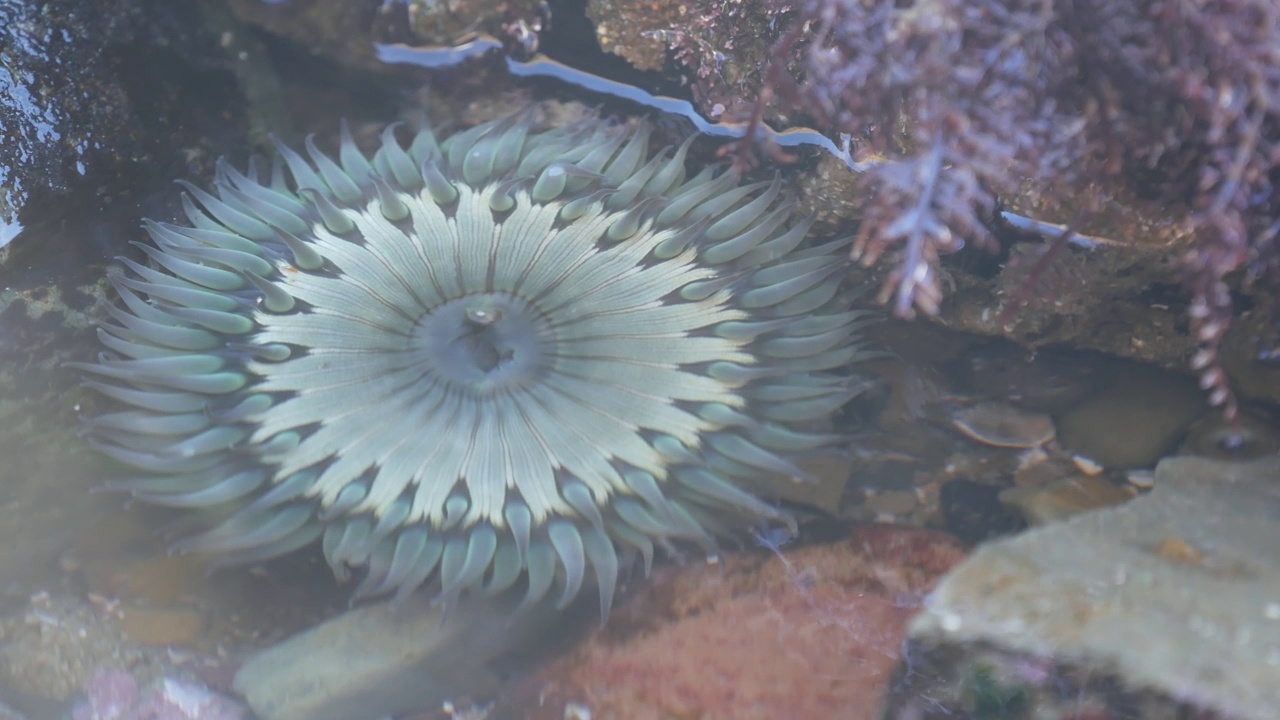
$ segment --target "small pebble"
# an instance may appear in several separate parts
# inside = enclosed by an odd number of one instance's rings
[[[1129,471],[1126,475],[1126,481],[1132,486],[1141,490],[1149,490],[1153,488],[1155,483],[1155,472],[1150,469],[1140,469]]]
[[[874,513],[899,516],[909,514],[915,510],[918,503],[915,494],[909,491],[886,491],[868,497],[865,503],[866,508]]]
[[[982,402],[977,404],[955,408],[950,411],[950,418],[953,425],[960,433],[973,440],[992,446],[1014,448],[1033,448],[1044,444],[1054,439],[1056,432],[1053,421],[1048,415],[1026,411],[1005,403],[995,402]]]
[[[1089,476],[1095,476],[1101,474],[1104,469],[1102,465],[1091,459],[1083,455],[1077,454],[1073,454],[1071,458],[1074,465],[1082,474]]]

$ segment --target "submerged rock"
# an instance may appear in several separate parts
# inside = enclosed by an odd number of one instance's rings
[[[1108,468],[1122,469],[1148,467],[1175,448],[1190,426],[1207,408],[1203,395],[1192,379],[1144,366],[1134,366],[1117,373],[1103,392],[1069,410],[1058,422],[1059,437],[1064,447]]]
[[[1047,415],[1026,411],[1005,403],[997,402],[982,402],[971,405],[952,408],[949,413],[949,419],[953,427],[963,435],[975,441],[996,447],[1013,448],[1033,448],[1049,442],[1054,439],[1056,431],[1052,419]]]
[[[377,74],[389,72],[389,67],[377,62],[373,44],[403,42],[415,45],[450,45],[469,33],[482,32],[502,36],[506,25],[521,21],[535,27],[540,16],[537,2],[530,0],[390,0],[383,2],[350,2],[346,0],[312,0],[308,2],[264,2],[260,0],[229,0],[227,5],[240,22],[286,39],[316,56],[322,56],[340,66]]]
[[[234,686],[261,720],[348,720],[381,717],[439,707],[458,698],[487,696],[498,691],[502,681],[501,660],[529,649],[542,634],[555,626],[560,614],[546,602],[517,617],[512,615],[515,604],[508,600],[472,599],[448,611],[419,592],[393,607],[386,602],[356,608],[249,658],[236,674]]]
[[[40,3],[0,2],[0,231],[0,248],[21,227],[47,221],[56,226],[81,213],[138,201],[138,188],[170,175],[206,152],[222,152],[226,138],[239,130],[238,100],[232,76],[220,67],[223,57],[215,35],[208,32],[194,3],[171,3],[160,0],[124,0],[108,3],[56,0]],[[86,253],[73,256],[83,263]]]
[[[1211,412],[1202,417],[1192,425],[1178,450],[1178,455],[1193,455],[1222,460],[1251,460],[1280,452],[1280,424],[1275,415],[1252,407],[1244,407],[1234,421],[1227,421],[1220,412]]]
[[[1060,520],[1091,510],[1117,505],[1129,501],[1135,493],[1117,486],[1101,476],[1076,475],[1038,487],[1012,487],[999,492],[999,501],[1020,513],[1030,524],[1041,525]]]
[[[1227,463],[1198,458],[1172,458],[1158,465],[1154,492],[1119,507],[1090,513],[983,547],[942,582],[910,629],[911,663],[902,669],[885,718],[935,717],[942,712],[974,714],[980,705],[1021,705],[1025,711],[1016,717],[1110,717],[1163,718],[1182,706],[1210,711],[1216,719],[1273,720],[1280,705],[1280,566],[1274,556],[1280,537],[1280,459],[1273,457],[1249,463]],[[932,697],[927,715],[921,702]]]

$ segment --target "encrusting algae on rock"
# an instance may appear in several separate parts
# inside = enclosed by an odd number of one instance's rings
[[[555,592],[562,607],[575,598],[590,570],[607,614],[623,560],[640,556],[648,569],[655,547],[685,540],[713,550],[716,538],[761,523],[791,523],[787,515],[750,492],[768,475],[805,478],[794,457],[841,441],[827,422],[860,388],[847,369],[862,353],[856,330],[868,319],[844,288],[848,241],[813,244],[778,178],[744,185],[735,170],[711,167],[685,175],[691,140],[653,152],[651,125],[591,119],[544,129],[522,113],[442,137],[428,127],[416,133],[406,151],[390,125],[370,158],[344,129],[336,160],[306,141],[306,157],[282,145],[270,172],[254,163],[245,174],[220,161],[211,193],[184,182],[186,225],[146,221],[148,265],[125,259],[111,277],[120,299],[98,333],[107,349],[96,362],[79,364],[92,387],[120,407],[85,421],[91,444],[129,470],[107,484],[153,504],[215,512],[212,525],[175,546],[243,563],[281,555],[318,541],[338,577],[363,568],[358,597],[410,592],[428,582],[450,601],[465,592],[499,593],[521,585],[527,605]]]

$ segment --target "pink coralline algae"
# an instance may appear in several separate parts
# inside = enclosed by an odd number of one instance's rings
[[[1191,296],[1187,316],[1199,348],[1190,361],[1211,401],[1233,419],[1238,409],[1221,356],[1221,342],[1237,310],[1234,291],[1255,289],[1272,324],[1280,320],[1280,191],[1280,4],[1266,0],[802,0],[790,30],[773,52],[773,67],[782,69],[799,52],[806,58],[803,83],[776,69],[778,96],[789,111],[808,111],[819,127],[851,133],[869,154],[886,157],[864,176],[875,194],[852,250],[864,264],[896,254],[896,266],[880,294],[900,316],[938,313],[945,276],[938,269],[940,258],[967,245],[996,249],[999,242],[989,227],[1004,198],[1016,197],[1030,179],[1054,195],[1078,198],[1078,225],[1109,201],[1080,190],[1124,184],[1194,232],[1194,243],[1177,254]],[[1257,360],[1272,364],[1280,355],[1280,328],[1258,339]]]
[[[139,697],[139,687],[132,675],[126,672],[117,670],[99,670],[90,681],[86,689],[87,700],[77,705],[73,712],[73,720],[123,720],[131,718]]]
[[[717,564],[661,568],[612,615],[608,627],[528,679],[497,710],[530,720],[562,720],[570,706],[589,708],[592,717],[658,720],[693,718],[700,720],[777,720],[781,718],[837,718],[841,720],[873,720],[899,661],[907,624],[939,577],[965,556],[955,540],[939,533],[886,526],[861,528],[843,542],[805,547],[785,554],[736,553],[723,556]]]
[[[99,670],[86,687],[86,698],[73,709],[73,720],[245,720],[245,712],[237,703],[198,684],[165,677],[148,686],[144,693],[132,674],[119,670]]]

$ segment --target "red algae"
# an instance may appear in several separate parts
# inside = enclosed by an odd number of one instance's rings
[[[964,557],[958,543],[947,535],[911,529],[880,526],[861,529],[840,543],[802,548],[779,556],[756,552],[727,555],[718,564],[659,569],[649,583],[613,615],[610,625],[540,675],[507,703],[519,717],[560,719],[569,703],[587,708],[592,718],[625,718],[629,720],[774,720],[778,718],[871,718],[877,716],[882,696],[897,664],[907,623],[939,576]]]

